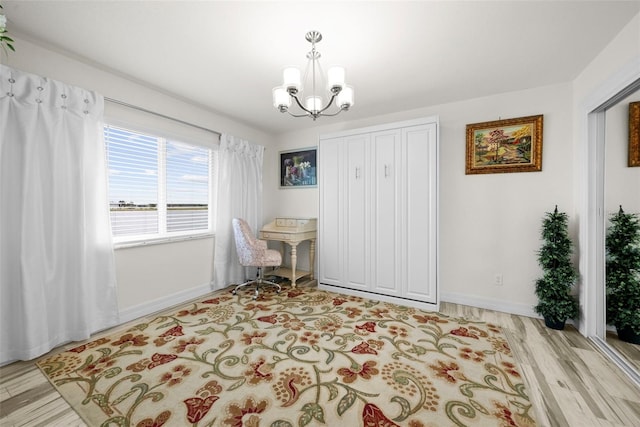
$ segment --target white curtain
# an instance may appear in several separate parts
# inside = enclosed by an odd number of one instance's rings
[[[216,229],[213,280],[213,289],[220,289],[232,283],[243,283],[245,276],[244,268],[239,264],[236,252],[231,220],[236,216],[245,219],[255,233],[261,224],[262,216],[262,178],[264,147],[249,142],[232,136],[223,134],[220,138],[217,199],[217,220]]]
[[[0,364],[15,360],[32,359],[63,343],[88,338],[91,333],[118,323],[114,258],[110,229],[102,119],[104,100],[99,94],[0,65],[0,312],[2,326],[0,334]]]

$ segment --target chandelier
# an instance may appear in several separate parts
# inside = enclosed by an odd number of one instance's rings
[[[283,113],[287,112],[294,117],[311,117],[314,121],[321,116],[334,116],[349,109],[354,103],[354,92],[352,87],[345,84],[345,69],[341,67],[332,67],[328,69],[326,85],[324,85],[324,78],[319,59],[322,55],[316,49],[316,44],[322,40],[321,32],[309,31],[304,38],[311,43],[312,49],[306,55],[308,60],[303,79],[298,68],[294,67],[286,67],[283,72],[283,85],[273,89],[273,106]],[[310,79],[310,85],[305,88],[307,92],[303,105],[299,97],[304,93],[302,82],[306,84]],[[289,111],[293,99],[301,111],[297,114]],[[326,86],[328,102],[323,103],[323,96],[319,95],[318,90],[323,90]],[[327,112],[334,102],[337,109],[332,112]]]

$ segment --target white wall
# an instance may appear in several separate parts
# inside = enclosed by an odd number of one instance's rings
[[[533,315],[532,307],[538,302],[533,292],[535,280],[541,273],[536,260],[536,253],[540,245],[539,234],[542,216],[557,204],[561,210],[571,212],[573,208],[572,178],[571,87],[569,83],[435,106],[357,121],[337,123],[281,135],[277,139],[277,150],[270,150],[266,159],[268,172],[265,176],[265,219],[281,215],[317,217],[318,213],[318,189],[282,190],[278,188],[278,170],[267,165],[278,165],[277,151],[316,145],[319,134],[433,115],[438,115],[440,120],[440,275],[442,299],[524,314]],[[532,115],[544,113],[543,148],[543,170],[539,172],[475,175],[465,175],[465,124]],[[503,286],[494,285],[495,274],[503,274]]]
[[[214,238],[195,240],[130,248],[116,250],[116,261],[119,305],[122,321],[134,318],[196,296],[209,291],[213,265]],[[107,97],[121,101],[207,128],[241,137],[262,145],[271,145],[271,136],[223,116],[204,109],[157,90],[132,81],[115,74],[35,43],[14,34],[16,52],[11,54],[7,65],[32,73],[62,81],[69,84],[96,91]]]
[[[584,112],[585,98],[592,98],[602,83],[640,57],[640,14],[638,14],[585,70],[574,81],[562,84],[413,110],[357,121],[335,122],[322,126],[310,126],[308,130],[279,135],[275,142],[277,148],[268,153],[264,162],[278,165],[278,150],[292,149],[316,145],[319,134],[439,114],[441,130],[440,219],[440,280],[442,299],[521,314],[535,315],[532,309],[537,302],[534,292],[534,281],[541,273],[535,258],[541,243],[539,234],[543,213],[553,209],[556,204],[570,216],[570,231],[583,275],[585,243],[579,236],[580,215],[584,215],[585,170],[584,147],[586,143],[586,116]],[[464,176],[465,124],[519,116],[544,114],[543,172]],[[316,189],[278,190],[278,170],[272,169],[265,174],[265,220],[279,215],[318,216],[318,194]],[[504,275],[504,285],[500,287],[492,284],[497,273]],[[576,289],[585,312],[584,289],[580,283]],[[341,118],[349,117],[344,112]]]
[[[443,300],[455,301],[522,314],[533,314],[532,308],[535,304],[534,281],[541,272],[534,257],[540,245],[539,234],[542,215],[556,204],[570,215],[572,234],[577,235],[576,215],[582,194],[579,171],[574,171],[574,167],[581,164],[582,122],[576,115],[584,99],[598,84],[640,53],[640,19],[637,15],[603,53],[573,82],[435,106],[356,121],[321,121],[305,130],[281,135],[275,138],[218,114],[210,112],[176,98],[50,50],[15,36],[17,52],[10,56],[10,66],[97,91],[107,96],[203,126],[242,137],[266,146],[264,182],[264,223],[280,215],[318,217],[318,189],[278,189],[278,151],[316,145],[319,134],[433,115],[440,116],[441,169],[440,180],[440,281]],[[199,291],[210,279],[213,240],[203,240],[140,248],[119,250],[116,257],[118,271],[120,307],[133,313],[149,301],[166,301],[167,296]],[[464,175],[465,124],[544,113],[543,172],[478,175]],[[504,274],[504,285],[500,287],[493,284],[495,274]],[[299,259],[302,268],[307,266],[303,246]],[[169,275],[168,264],[162,260],[175,260],[176,264]],[[340,117],[348,119],[348,112]]]
[[[201,295],[211,290],[210,284],[213,270],[214,238],[192,240],[116,249],[115,254],[119,307],[121,311],[121,321],[127,321]]]

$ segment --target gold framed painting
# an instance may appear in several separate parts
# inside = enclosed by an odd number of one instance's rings
[[[525,117],[470,124],[466,125],[466,174],[477,174],[542,171],[543,119],[543,114]]]
[[[636,167],[640,166],[640,101],[636,102],[629,103],[629,141],[628,164],[629,167]]]

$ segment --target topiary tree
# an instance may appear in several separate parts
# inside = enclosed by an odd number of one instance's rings
[[[608,324],[615,325],[620,339],[640,344],[640,222],[637,214],[624,213],[621,205],[619,211],[610,218],[610,226],[607,233],[606,240],[606,315]]]
[[[571,258],[573,246],[568,234],[568,217],[566,213],[558,212],[557,205],[553,213],[545,213],[543,221],[541,236],[544,242],[538,253],[538,261],[544,272],[543,276],[537,280],[535,292],[540,302],[534,308],[537,313],[543,316],[548,327],[556,329],[563,329],[566,320],[576,318],[579,312],[577,301],[568,293],[578,277],[577,272],[572,263]]]

